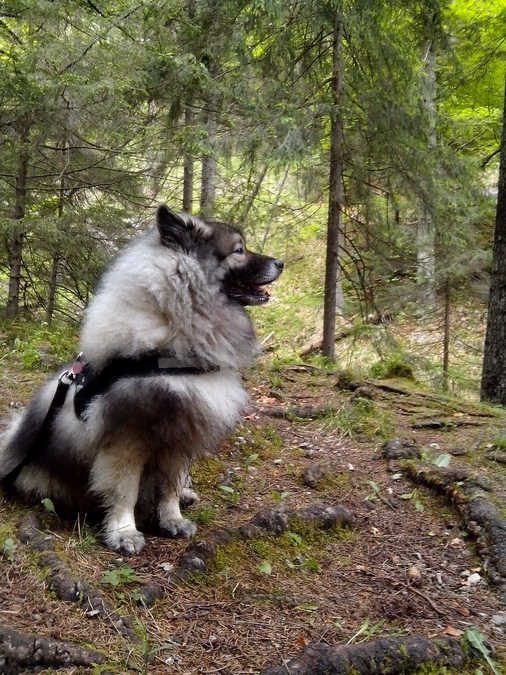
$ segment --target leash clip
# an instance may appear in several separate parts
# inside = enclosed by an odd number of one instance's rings
[[[70,368],[62,373],[59,377],[59,382],[65,384],[69,385],[76,380],[77,376],[81,373],[86,364],[83,359],[83,354],[82,352],[77,355],[76,359]]]

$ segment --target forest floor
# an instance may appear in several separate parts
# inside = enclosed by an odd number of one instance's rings
[[[378,638],[419,636],[432,642],[443,636],[462,646],[465,664],[452,668],[443,659],[422,672],[447,673],[506,672],[506,520],[506,467],[501,445],[506,439],[505,415],[500,410],[440,396],[406,381],[352,381],[341,373],[308,366],[285,366],[272,373],[259,366],[245,376],[252,407],[240,430],[223,445],[219,455],[195,466],[193,483],[202,501],[187,512],[199,525],[197,544],[150,535],[142,553],[134,557],[119,556],[101,546],[99,530],[82,521],[67,521],[43,506],[31,510],[3,498],[0,508],[0,672],[41,672],[84,673],[219,674],[261,673],[380,672],[355,660],[354,646],[378,645]],[[349,670],[319,670],[315,665],[297,669],[293,658],[304,659],[312,642],[330,646],[349,645]],[[6,411],[28,378],[5,373],[0,378],[0,398]],[[381,672],[415,672],[388,669],[384,661]]]

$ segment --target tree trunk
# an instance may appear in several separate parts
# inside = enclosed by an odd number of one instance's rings
[[[274,204],[272,206],[269,218],[263,232],[262,240],[259,248],[259,252],[262,253],[266,243],[274,217],[288,174],[289,170],[289,166],[287,165],[284,170],[283,175],[279,183],[275,198]]]
[[[421,297],[427,310],[433,310],[436,304],[435,291],[435,279],[436,269],[435,258],[436,226],[433,209],[430,203],[433,196],[428,194],[421,206],[422,210],[417,229],[417,280],[421,288],[422,293]],[[427,120],[427,146],[429,155],[433,153],[437,144],[436,124],[437,118],[437,103],[436,99],[437,89],[436,75],[437,55],[436,33],[437,29],[437,16],[434,11],[427,18],[425,24],[426,41],[424,45],[424,69],[423,102]],[[430,188],[427,193],[431,193]]]
[[[18,169],[15,187],[15,200],[13,218],[17,222],[12,235],[9,256],[9,283],[7,303],[5,313],[7,318],[14,319],[17,317],[19,309],[19,297],[20,289],[23,243],[24,233],[20,224],[25,215],[26,209],[26,197],[28,169],[28,160],[29,156],[28,149],[29,125],[25,124],[20,134],[20,151]]]
[[[325,273],[324,306],[322,353],[330,361],[334,361],[334,352],[335,322],[336,310],[342,311],[342,294],[340,278],[340,252],[339,248],[341,224],[343,155],[343,134],[341,112],[343,94],[342,63],[342,39],[343,35],[342,10],[339,5],[334,14],[332,75],[331,81],[332,105],[330,136],[330,163],[329,186],[329,200]]]
[[[266,161],[265,162],[255,183],[252,191],[248,198],[246,203],[240,216],[240,224],[244,223],[250,211],[259,192],[264,179],[267,173],[268,166]]]
[[[56,291],[61,259],[60,245],[58,240],[55,245],[55,250],[52,257],[52,261],[51,272],[49,280],[46,301],[46,305],[45,318],[47,323],[51,325],[55,307]],[[66,183],[65,170],[69,162],[69,150],[66,139],[64,139],[62,150],[62,168],[60,178],[57,213],[58,222],[60,222],[64,212],[64,204],[66,193]],[[58,224],[58,230],[62,230]]]
[[[497,207],[496,212],[491,282],[488,307],[488,313],[481,385],[481,400],[495,402],[506,406],[506,245],[506,80],[505,88],[502,133],[500,147],[500,160]]]
[[[216,186],[216,161],[213,147],[216,139],[217,121],[216,99],[213,95],[209,104],[209,108],[206,114],[205,120],[207,128],[207,134],[209,147],[202,159],[201,194],[200,199],[200,214],[204,217],[209,217],[213,215],[214,209]]]
[[[194,167],[194,160],[190,151],[186,149],[184,158],[183,179],[183,210],[188,213],[192,213],[193,203],[193,189]],[[184,123],[187,131],[192,127],[194,115],[190,106],[186,106]]]
[[[449,279],[447,276],[445,287],[444,323],[443,350],[443,391],[448,391],[449,377],[449,367],[450,345],[450,323],[451,301],[451,288]]]

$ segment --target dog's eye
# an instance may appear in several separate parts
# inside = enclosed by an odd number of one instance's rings
[[[238,246],[234,251],[234,253],[239,254],[244,254],[245,252],[245,250],[243,246]]]

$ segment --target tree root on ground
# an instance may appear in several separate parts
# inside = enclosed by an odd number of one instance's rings
[[[55,537],[42,531],[41,523],[35,514],[29,514],[20,521],[18,534],[20,541],[27,544],[39,554],[38,563],[40,567],[50,569],[47,581],[49,588],[54,591],[57,597],[61,600],[78,603],[89,617],[98,617],[105,621],[130,642],[136,643],[140,642],[140,638],[132,628],[132,623],[129,617],[119,616],[112,606],[96,591],[86,583],[79,580],[75,580],[68,567],[54,551]]]
[[[415,462],[406,464],[404,470],[413,482],[429,486],[451,499],[466,524],[469,534],[475,538],[478,554],[484,559],[490,581],[506,591],[506,519],[492,501],[490,497],[491,486],[486,478],[474,473],[465,467],[442,467]]]
[[[205,570],[207,563],[215,554],[218,546],[226,545],[235,538],[247,539],[266,533],[274,535],[279,535],[288,530],[291,524],[297,521],[316,528],[326,529],[337,528],[350,528],[354,525],[352,516],[346,508],[338,505],[328,505],[318,502],[308,507],[297,510],[284,505],[262,509],[249,521],[235,530],[219,530],[206,540],[196,540],[191,542],[180,557],[179,562],[171,578],[171,583],[177,583]]]
[[[80,647],[74,643],[62,641],[52,638],[24,634],[4,627],[0,627],[0,672],[6,675],[14,675],[25,672],[27,668],[41,667],[55,669],[62,667],[81,666],[88,666],[105,663],[105,657],[98,652]]]
[[[356,675],[398,675],[407,674],[424,665],[433,665],[441,668],[446,667],[461,669],[468,661],[466,653],[455,638],[445,636],[432,640],[418,634],[405,637],[386,637],[360,644],[335,646],[319,643],[309,645],[299,656],[279,666],[272,666],[262,671],[260,675],[348,675],[352,672]]]

